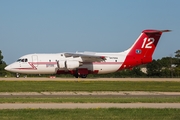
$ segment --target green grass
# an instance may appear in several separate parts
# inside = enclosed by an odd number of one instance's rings
[[[157,82],[151,81],[153,82],[147,81],[138,81],[134,82],[130,81],[78,81],[80,82],[76,81],[0,81],[0,92],[42,92],[49,91],[47,92],[70,91],[163,91],[176,92],[180,92],[180,82],[170,82],[172,81],[164,82]]]
[[[143,108],[133,109],[124,109],[112,108],[106,109],[97,108],[93,109],[30,109],[10,110],[0,110],[0,119],[3,120],[180,120],[180,109],[147,109]]]
[[[180,97],[164,97],[160,98],[154,97],[135,97],[131,98],[127,97],[104,98],[90,97],[72,97],[68,98],[64,97],[62,98],[0,98],[0,103],[180,103]]]
[[[118,120],[180,120],[180,109],[162,109],[134,108],[132,109],[128,108],[124,109],[116,108],[110,108],[106,109],[98,108],[92,109],[22,109],[14,110],[8,109],[4,110],[0,110],[0,120],[33,120],[31,119],[39,120],[37,119],[44,120],[85,120],[83,119],[90,120],[111,120],[109,119]],[[73,81],[13,81],[0,81],[0,92],[49,92],[72,91],[90,91],[88,92],[95,91],[149,91],[180,92],[180,82],[157,82],[151,81],[153,82],[141,81],[143,82],[138,81],[134,82],[126,81],[82,81],[77,82]],[[78,97],[72,97],[50,98],[39,98],[23,97],[15,98],[11,97],[9,98],[0,98],[0,103],[139,103],[137,102],[146,103],[180,103],[180,97],[117,97],[119,96],[113,97],[95,97],[91,96],[85,97],[80,96]]]

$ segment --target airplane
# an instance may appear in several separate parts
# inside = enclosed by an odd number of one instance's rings
[[[86,78],[88,74],[103,74],[110,73],[125,69],[132,69],[133,67],[152,62],[152,56],[160,38],[163,32],[170,32],[170,30],[159,30],[147,29],[142,31],[140,35],[134,43],[130,48],[122,52],[111,53],[107,53],[85,52],[73,52],[75,53],[67,52],[63,53],[47,54],[31,54],[25,55],[21,57],[15,62],[5,67],[5,70],[12,72],[17,73],[17,77],[19,77],[19,73],[26,74],[71,74],[76,78],[80,77],[82,78]]]

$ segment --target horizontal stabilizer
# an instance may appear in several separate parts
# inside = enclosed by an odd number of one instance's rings
[[[153,30],[147,29],[149,30],[144,30],[143,33],[159,33],[166,32],[170,32],[172,30]]]

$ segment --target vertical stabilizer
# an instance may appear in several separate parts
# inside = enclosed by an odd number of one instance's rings
[[[127,53],[127,55],[122,67],[125,68],[131,68],[138,65],[143,64],[144,64],[148,63],[152,61],[152,56],[156,47],[161,36],[163,32],[168,32],[171,30],[144,30],[140,35],[133,45],[126,51]]]

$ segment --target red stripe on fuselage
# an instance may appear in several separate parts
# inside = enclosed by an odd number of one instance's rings
[[[28,64],[32,67],[28,68],[16,68],[14,69],[25,70],[37,70],[37,66],[36,68],[35,65],[48,65],[46,64],[51,65],[57,65],[57,62],[28,62]],[[122,62],[83,62],[84,65],[89,65],[87,64],[91,65],[89,64],[94,65],[114,65],[112,64],[116,65],[120,65],[124,63]]]
[[[102,65],[101,64],[103,65],[104,64],[110,64],[110,65],[114,64],[118,65],[116,64],[123,64],[123,62],[83,62],[83,64],[96,64],[94,65],[98,64]]]

